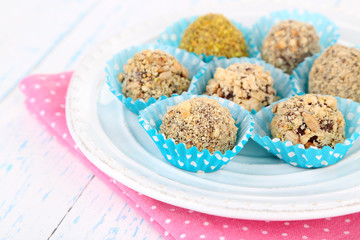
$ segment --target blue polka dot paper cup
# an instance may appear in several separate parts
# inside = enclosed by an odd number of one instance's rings
[[[231,114],[235,121],[236,126],[239,128],[237,135],[236,145],[233,149],[227,150],[224,154],[218,151],[212,154],[206,149],[201,152],[194,146],[187,150],[184,143],[176,144],[173,139],[166,139],[165,135],[159,133],[163,118],[169,107],[176,105],[181,102],[194,97],[200,97],[200,96],[185,94],[182,95],[173,97],[157,102],[140,112],[139,118],[139,122],[152,139],[161,152],[165,159],[173,165],[184,170],[195,172],[212,172],[218,170],[228,163],[244,146],[250,138],[254,123],[251,115],[246,110],[230,101],[221,98],[205,96],[209,98],[215,99],[223,106],[229,109]]]
[[[338,27],[331,21],[326,17],[320,14],[316,13],[311,13],[307,11],[301,11],[296,9],[294,10],[284,10],[270,13],[270,16],[265,16],[261,18],[253,25],[252,30],[251,40],[255,45],[257,49],[259,49],[258,53],[257,58],[261,58],[261,51],[263,42],[266,36],[272,27],[277,23],[281,21],[290,19],[308,23],[314,26],[319,37],[320,38],[319,43],[322,50],[336,43],[340,35]]]
[[[168,46],[164,45],[148,44],[144,44],[142,45],[134,46],[123,50],[112,57],[112,59],[108,60],[105,70],[106,73],[107,83],[111,92],[131,111],[136,114],[139,114],[140,111],[159,100],[165,99],[169,97],[163,95],[158,99],[150,98],[146,101],[143,99],[138,99],[135,101],[131,97],[127,97],[123,95],[122,90],[122,84],[118,80],[118,74],[123,71],[123,65],[127,63],[128,59],[132,58],[135,54],[144,50],[155,50],[159,49],[164,51],[173,56],[185,67],[186,67],[189,73],[189,79],[191,79],[205,64],[200,58],[183,50]]]
[[[209,81],[209,80],[213,79],[215,72],[218,67],[226,68],[235,63],[249,63],[258,65],[264,67],[264,71],[269,71],[274,81],[274,88],[276,91],[276,96],[280,97],[280,99],[285,98],[292,97],[298,93],[291,83],[289,75],[285,74],[282,70],[276,68],[272,65],[267,63],[262,60],[254,58],[249,58],[243,57],[241,58],[236,58],[215,60],[208,64],[199,71],[193,78],[189,87],[188,92],[192,94],[204,94],[206,91],[206,87]],[[257,113],[253,108],[252,113]]]
[[[164,32],[160,34],[160,38],[158,39],[158,43],[175,47],[179,46],[183,35],[188,26],[198,18],[198,16],[191,16],[193,17],[185,18],[181,19],[173,24],[173,25],[166,28]],[[250,57],[258,55],[258,50],[250,37],[251,33],[250,29],[237,22],[230,20],[238,29],[242,31],[247,45],[247,51]],[[204,54],[200,54],[199,56],[204,62],[208,63],[217,56],[211,55],[208,56]],[[226,58],[224,57],[218,57],[220,58]],[[197,55],[194,52],[193,54]]]
[[[308,87],[309,75],[312,67],[317,58],[327,49],[325,49],[320,53],[318,53],[312,56],[307,58],[294,69],[292,74],[290,77],[291,80],[294,88],[297,92],[302,93],[308,93]],[[360,46],[354,46],[359,49],[360,49]]]
[[[343,115],[345,120],[345,135],[346,139],[343,144],[339,143],[333,148],[326,146],[321,149],[314,147],[307,148],[306,150],[303,144],[293,145],[291,141],[282,142],[277,138],[272,139],[271,136],[270,125],[274,115],[271,110],[275,103],[263,109],[254,115],[254,129],[252,138],[260,145],[268,151],[285,162],[294,166],[304,168],[319,168],[329,166],[335,164],[342,159],[358,137],[360,133],[360,104],[348,99],[346,99],[335,97],[337,101],[337,106]]]

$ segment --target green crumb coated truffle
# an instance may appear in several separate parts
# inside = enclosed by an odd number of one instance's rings
[[[220,14],[208,14],[198,18],[191,24],[187,28],[182,38],[179,48],[184,49],[190,52],[194,52],[197,54],[214,55],[218,57],[223,56],[228,58],[235,57],[241,57],[248,56],[245,39],[242,32],[231,23],[227,18]]]

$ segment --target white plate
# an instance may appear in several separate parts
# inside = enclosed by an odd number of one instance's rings
[[[245,7],[235,7],[229,3],[213,6],[205,6],[198,10],[193,9],[191,13],[180,13],[171,17],[159,19],[126,32],[107,41],[83,59],[73,76],[68,90],[66,110],[68,127],[77,144],[90,161],[109,176],[135,190],[151,197],[170,204],[210,214],[235,218],[265,220],[300,220],[335,216],[360,211],[360,142],[358,141],[340,163],[323,169],[307,170],[293,167],[270,155],[252,141],[222,170],[207,174],[199,174],[183,171],[172,166],[164,159],[155,145],[138,123],[137,116],[126,109],[110,92],[105,84],[104,68],[106,60],[118,51],[129,46],[154,41],[163,29],[177,19],[185,16],[210,12],[213,9],[249,26],[259,17],[271,10],[287,7],[283,5],[271,5],[263,7],[268,11],[259,11],[255,6],[266,5],[266,1],[253,1]],[[341,28],[343,42],[360,43],[360,27],[350,25],[359,23],[355,15],[350,15],[333,8],[327,8],[326,12]],[[355,35],[359,39],[349,39]],[[321,11],[321,5],[316,10]]]

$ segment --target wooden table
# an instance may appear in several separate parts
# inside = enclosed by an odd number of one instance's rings
[[[197,5],[208,4],[212,1],[181,0],[170,3],[164,0],[158,1],[137,1],[85,0],[81,1],[57,0],[48,1],[42,0],[19,0],[13,1],[5,0],[1,3],[0,14],[0,150],[0,239],[162,239],[161,235],[156,231],[120,197],[116,195],[50,135],[25,108],[24,97],[17,87],[19,80],[32,73],[54,73],[74,69],[84,55],[97,45],[111,36],[119,33],[126,28],[131,28],[149,19],[162,15],[184,10]],[[356,4],[359,9],[359,4],[354,1],[330,0],[326,4],[346,9]]]

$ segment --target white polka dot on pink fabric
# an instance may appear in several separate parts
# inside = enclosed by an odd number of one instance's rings
[[[328,232],[329,232],[329,229],[328,228],[324,228],[323,231]]]
[[[64,104],[60,104],[60,108],[65,108],[65,105]]]
[[[155,206],[151,206],[151,209],[154,210],[158,207]]]
[[[42,87],[38,84],[35,84],[34,87],[36,89],[40,89]]]
[[[302,239],[308,239],[308,237],[306,236],[302,236]]]
[[[282,233],[281,235],[286,237],[287,236],[289,235],[286,233]]]
[[[226,225],[223,225],[223,228],[228,228],[230,226]]]
[[[34,103],[36,101],[35,98],[31,98],[30,101],[30,103]]]
[[[40,113],[41,116],[44,116],[45,115],[45,111],[43,110],[41,110]]]
[[[165,220],[165,223],[168,224],[171,222],[171,218],[170,220],[169,218]]]
[[[187,220],[183,222],[186,224],[189,224],[190,222],[191,221]]]
[[[344,231],[345,236],[346,235],[350,234],[350,232],[348,231]]]
[[[169,234],[166,230],[164,233],[165,236],[168,236]]]
[[[186,234],[182,234],[181,233],[180,238],[182,238],[182,239],[186,237]]]
[[[205,239],[205,235],[200,235],[199,238],[201,239]]]
[[[304,228],[309,228],[309,225],[305,224],[304,223]]]
[[[208,226],[209,224],[209,222],[204,222],[203,224],[204,226]]]
[[[65,133],[61,136],[64,138],[68,137],[67,136],[67,134]]]
[[[154,220],[151,216],[149,220],[151,221],[149,222],[151,222],[155,221]]]
[[[50,94],[53,95],[57,94],[56,93],[54,90],[50,90]]]
[[[46,103],[50,103],[52,101],[48,98],[47,98],[44,100]]]
[[[288,222],[284,222],[284,226],[285,225],[287,226],[291,224]]]
[[[242,230],[247,231],[249,229],[246,227],[242,227]]]
[[[57,123],[53,122],[49,125],[53,128],[57,125],[55,124]],[[76,146],[75,147],[76,149]]]
[[[62,79],[64,79],[66,76],[63,74],[61,74],[60,77]]]
[[[219,240],[225,240],[225,237],[221,236],[220,235]]]
[[[137,204],[134,206],[137,208],[139,208],[139,205]]]
[[[62,86],[61,85],[59,82],[57,82],[54,84],[58,87]]]
[[[346,224],[347,223],[351,222],[351,220],[349,219],[345,219]]]
[[[262,231],[262,234],[266,235],[268,232],[266,231]]]
[[[24,90],[25,88],[26,90],[26,85],[22,84],[21,86],[20,84],[20,88]]]
[[[61,113],[60,112],[56,112],[55,115],[56,116],[61,116]]]
[[[176,210],[174,209],[170,209],[168,210],[174,212]]]

